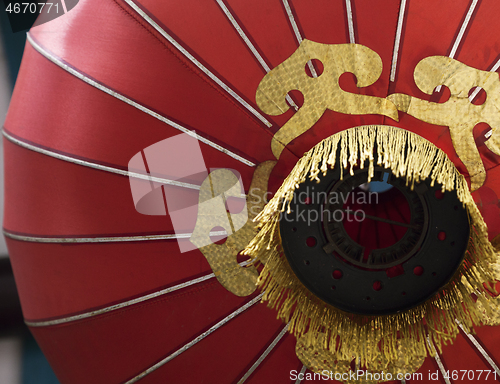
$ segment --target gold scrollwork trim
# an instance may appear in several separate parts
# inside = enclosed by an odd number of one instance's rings
[[[196,225],[190,240],[194,244],[199,248],[206,258],[220,284],[237,296],[247,296],[255,292],[258,275],[257,269],[253,266],[241,267],[237,261],[237,255],[249,242],[254,236],[256,232],[253,220],[262,209],[265,204],[268,180],[276,161],[267,161],[260,164],[255,170],[246,201],[247,211],[233,214],[226,211],[226,199],[230,197],[241,198],[241,190],[239,181],[232,171],[225,169],[219,169],[211,172],[202,184],[199,197],[199,210]],[[222,226],[228,234],[227,240],[222,244],[213,243],[210,238],[210,233],[213,227]]]
[[[287,123],[283,125],[273,137],[271,145],[273,154],[278,158],[286,145],[312,127],[319,119],[327,109],[348,114],[381,114],[398,120],[398,112],[393,103],[387,99],[378,97],[356,94],[344,91],[340,88],[339,79],[342,74],[350,72],[357,76],[357,87],[366,87],[377,81],[382,72],[382,60],[378,54],[365,46],[357,44],[342,44],[334,45],[318,43],[305,39],[291,56],[264,76],[257,89],[256,96],[257,105],[265,113],[271,115],[281,115],[289,109],[286,98],[289,91],[298,90],[303,94],[304,102],[302,106]],[[318,59],[323,65],[323,72],[316,78],[308,76],[305,70],[307,63],[313,59]]]

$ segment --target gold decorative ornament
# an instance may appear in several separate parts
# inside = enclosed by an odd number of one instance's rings
[[[471,180],[471,190],[475,191],[483,185],[486,177],[486,173],[473,136],[473,129],[479,123],[487,123],[493,131],[491,136],[484,144],[494,153],[500,156],[500,139],[496,131],[500,126],[500,81],[498,73],[479,70],[468,66],[454,59],[443,56],[431,56],[420,61],[415,68],[414,75],[415,82],[419,89],[428,94],[432,94],[435,88],[440,85],[448,86],[451,94],[450,99],[443,103],[434,103],[404,94],[391,94],[386,98],[392,101],[399,110],[428,123],[449,127],[453,144],[457,154],[468,170]],[[482,105],[474,105],[469,99],[469,92],[479,86],[486,91],[487,99]]]
[[[489,312],[494,304],[487,293],[493,289],[495,278],[492,268],[498,257],[488,238],[486,225],[470,193],[466,181],[443,151],[425,139],[411,132],[388,126],[374,125],[352,128],[338,133],[320,142],[300,159],[273,198],[256,218],[259,232],[244,251],[255,263],[264,265],[257,283],[264,293],[263,300],[278,311],[277,317],[289,324],[289,332],[298,338],[297,353],[306,366],[314,370],[329,369],[333,363],[349,361],[355,356],[361,367],[374,371],[391,369],[395,372],[403,366],[417,370],[423,356],[432,355],[445,344],[454,340],[459,331],[458,321],[467,332],[483,322],[483,311]],[[356,167],[368,166],[368,182],[373,177],[375,164],[389,169],[395,177],[404,178],[411,189],[421,181],[429,180],[442,186],[442,191],[455,191],[469,217],[470,236],[464,258],[451,280],[429,299],[415,307],[387,315],[365,315],[346,312],[326,303],[306,288],[293,271],[283,253],[279,222],[280,215],[285,211],[289,212],[295,190],[307,180],[318,180],[337,167],[348,169],[351,175]]]
[[[265,196],[267,192],[267,185],[270,174],[276,162],[271,160],[262,163],[256,168],[246,200],[247,210],[233,215],[226,210],[226,198],[241,198],[241,188],[239,180],[232,171],[225,169],[218,169],[210,173],[201,185],[199,197],[199,210],[196,225],[190,240],[194,244],[199,248],[206,258],[220,284],[237,296],[247,296],[255,292],[258,272],[254,266],[242,267],[237,263],[237,256],[255,235],[255,227],[253,220],[262,209],[265,204]],[[224,228],[228,236],[223,244],[212,243],[210,239],[210,232],[217,226]]]
[[[478,309],[482,311],[483,317],[483,324],[489,326],[496,326],[500,325],[500,296],[496,296],[498,297],[491,298],[492,303],[491,308],[487,309],[483,307],[481,303],[478,303]]]
[[[307,335],[303,336],[297,340],[296,349],[296,354],[303,364],[313,372],[321,375],[326,381],[326,377],[345,383],[375,383],[393,380],[397,378],[399,373],[401,375],[416,373],[422,365],[426,355],[409,355],[403,348],[401,343],[397,341],[397,359],[392,361],[387,361],[377,350],[371,351],[377,353],[372,358],[373,363],[368,371],[365,367],[361,367],[355,356],[345,356],[341,359],[336,356],[326,347],[321,348],[321,345],[325,346],[328,342],[324,333],[319,333],[316,342],[308,347],[306,339]],[[352,380],[353,375],[360,380]],[[372,344],[376,340],[371,340]],[[319,345],[321,349],[316,349]]]
[[[304,102],[300,109],[279,130],[272,139],[271,148],[277,160],[286,145],[312,127],[320,118],[327,109],[348,114],[379,114],[387,116],[397,121],[399,113],[393,103],[387,99],[378,97],[355,94],[342,90],[339,85],[339,77],[349,71],[357,77],[357,87],[366,87],[377,81],[382,72],[382,61],[378,54],[365,46],[357,44],[342,44],[334,45],[318,43],[304,39],[298,48],[290,57],[266,74],[257,88],[256,97],[257,106],[265,113],[271,115],[280,115],[287,111],[289,107],[285,98],[289,91],[298,90],[303,94]],[[305,70],[307,63],[314,59],[319,60],[323,65],[323,72],[316,78],[308,76]]]

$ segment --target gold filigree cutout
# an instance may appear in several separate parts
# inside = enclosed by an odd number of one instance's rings
[[[428,123],[449,127],[452,140],[456,153],[467,169],[471,179],[471,190],[475,191],[483,185],[486,177],[486,172],[473,136],[473,128],[479,123],[487,123],[493,131],[491,137],[484,143],[495,154],[500,155],[500,139],[495,132],[500,125],[500,81],[498,73],[479,70],[468,66],[452,58],[441,56],[431,56],[420,61],[415,68],[414,75],[415,82],[419,89],[428,94],[432,94],[434,89],[439,85],[446,85],[450,90],[451,96],[445,103],[434,103],[404,94],[394,94],[386,97],[396,105],[398,109]],[[469,100],[469,91],[476,87],[482,87],[487,92],[487,100],[481,105],[474,105]]]
[[[297,50],[287,59],[264,76],[258,87],[256,94],[256,101],[260,109],[265,113],[271,115],[280,115],[287,111],[289,107],[285,100],[287,93],[293,90],[298,90],[303,94],[304,102],[302,106],[279,130],[272,139],[271,147],[274,155],[278,159],[285,146],[293,140],[311,128],[320,118],[327,109],[347,114],[379,114],[387,116],[397,121],[398,117],[397,109],[391,101],[383,98],[356,94],[344,91],[340,88],[339,79],[342,74],[350,72],[357,76],[357,87],[365,87],[374,83],[380,76],[382,72],[382,61],[378,54],[365,46],[357,44],[340,44],[336,45],[322,44],[307,40],[303,40]],[[322,74],[316,78],[308,76],[305,70],[306,63],[314,58],[322,62],[324,69]]]
[[[237,262],[237,255],[250,241],[256,233],[255,226],[253,219],[264,208],[268,181],[271,172],[276,162],[271,160],[260,164],[255,170],[246,202],[247,210],[236,214],[231,214],[226,211],[226,199],[230,197],[241,198],[241,189],[239,181],[233,172],[227,169],[218,169],[210,173],[202,184],[199,197],[199,210],[196,225],[190,240],[194,244],[199,248],[206,258],[220,284],[229,291],[238,296],[247,296],[255,292],[257,279],[259,274],[255,266],[242,267]],[[228,234],[227,240],[222,244],[214,244],[210,239],[210,233],[213,228],[218,226],[224,228]]]

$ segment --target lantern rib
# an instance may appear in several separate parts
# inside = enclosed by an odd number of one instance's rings
[[[192,233],[178,233],[172,234],[150,235],[122,236],[89,237],[46,237],[22,235],[12,233],[4,229],[3,232],[5,236],[14,240],[27,242],[42,243],[65,244],[90,243],[104,243],[125,242],[148,241],[157,241],[187,239],[191,238]],[[223,236],[227,235],[227,231],[212,231],[209,236]]]
[[[261,114],[240,96],[200,62],[179,43],[162,28],[133,1],[131,0],[124,0],[135,12],[159,33],[171,44],[179,51],[192,63],[197,67],[227,93],[231,96],[248,111],[268,127],[272,127],[272,124]]]
[[[482,88],[483,87],[475,87],[475,89],[471,94],[469,97],[469,101],[472,103]],[[500,67],[500,59],[497,61],[496,61],[490,70],[490,72],[496,72]]]
[[[265,71],[266,73],[270,72],[270,68],[265,61],[262,56],[252,43],[226,5],[222,0],[216,0],[218,4],[234,28],[240,36],[249,49]],[[285,98],[290,105],[297,111],[299,108],[288,93]]]
[[[442,361],[438,352],[432,342],[429,335],[427,335],[427,342],[429,346],[429,351],[430,351],[434,350],[435,354],[434,353],[434,358],[438,366],[441,373],[446,384],[452,384],[447,376],[447,372]]]
[[[132,172],[96,163],[83,160],[46,149],[33,145],[19,139],[15,138],[3,130],[2,132],[4,137],[13,143],[26,149],[64,161],[94,169],[124,176],[131,178],[135,178],[173,186],[197,190],[200,190],[201,187],[197,185],[157,177],[146,174]]]
[[[396,35],[393,52],[392,64],[391,66],[390,81],[395,82],[398,61],[400,45],[401,45],[401,41],[404,19],[406,8],[406,0],[401,0]]]
[[[466,30],[469,24],[475,9],[477,5],[479,0],[472,0],[471,4],[467,11],[466,15],[459,31],[455,40],[448,56],[451,58],[454,58],[456,54],[464,36]],[[443,85],[438,85],[436,88],[436,92],[440,92]]]
[[[245,374],[238,382],[237,384],[243,384],[266,358],[269,354],[276,346],[288,330],[289,324],[286,324],[278,335],[266,349],[250,368]]]
[[[484,357],[491,367],[495,370],[496,374],[500,376],[500,370],[496,363],[493,360],[488,354],[481,344],[479,342],[471,333],[467,332],[461,324],[459,320],[455,320],[459,326],[461,330],[468,338],[472,343],[480,354]]]
[[[297,24],[290,5],[288,0],[282,0],[284,6],[289,20],[289,22],[294,32],[297,41],[299,45],[302,43],[303,39]],[[317,73],[313,65],[311,60],[310,59],[307,63],[307,64],[311,73],[314,78],[318,77]]]
[[[445,368],[438,352],[437,351],[434,357],[434,358],[439,368],[444,380],[446,384],[451,384],[450,380],[445,376],[447,376],[447,372]]]
[[[205,281],[215,277],[215,273],[211,273],[167,288],[130,300],[110,306],[96,310],[76,315],[58,319],[43,321],[24,321],[30,327],[46,327],[69,323],[101,315],[140,303],[165,295],[173,292]],[[243,267],[247,265],[250,262],[246,261],[238,264]]]
[[[203,143],[249,166],[254,167],[257,165],[256,164],[204,137],[197,134],[193,131],[173,121],[119,93],[107,87],[101,83],[87,76],[75,68],[69,65],[62,60],[46,50],[34,40],[30,33],[27,34],[27,39],[34,49],[50,61],[79,79],[92,86],[122,101],[131,106],[136,108],[149,115],[178,130],[191,136]]]
[[[255,304],[259,302],[263,295],[262,293],[256,297],[220,321],[205,332],[201,334],[190,342],[185,345],[173,353],[141,373],[133,378],[123,384],[131,384],[135,383],[181,354],[205,338],[246,310]]]
[[[351,0],[345,0],[346,6],[347,19],[348,23],[349,36],[349,40],[351,44],[355,44],[355,37],[354,28],[353,15],[351,3]]]
[[[305,371],[306,373],[307,367],[304,365],[303,365],[298,377],[294,384],[301,384],[302,382],[301,376],[302,377],[304,377]]]
[[[477,5],[479,0],[473,0],[468,10],[459,32],[456,39],[455,40],[452,48],[449,55],[450,58],[454,58],[457,52],[462,40],[466,30],[469,24],[475,9]]]
[[[295,19],[289,3],[288,0],[282,0],[284,6],[291,26],[295,35],[297,41],[299,45],[301,44],[303,39],[301,34],[295,21]]]
[[[201,186],[193,184],[162,178],[141,173],[126,171],[121,169],[103,165],[98,163],[91,162],[66,155],[53,151],[39,147],[21,140],[12,136],[4,130],[2,130],[3,136],[11,142],[24,148],[35,152],[68,162],[90,168],[124,176],[131,178],[135,178],[166,185],[196,190],[200,190]],[[247,194],[241,194],[241,198],[247,198]]]
[[[243,30],[238,23],[227,7],[225,3],[221,0],[216,0],[218,4],[234,28],[238,33],[249,49],[265,71],[268,72],[271,70],[259,52],[255,47]]]

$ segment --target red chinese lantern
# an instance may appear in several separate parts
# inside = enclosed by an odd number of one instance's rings
[[[82,1],[67,14],[31,30],[4,131],[6,189],[5,232],[26,321],[62,383],[234,383],[315,382],[307,378],[326,369],[337,380],[365,379],[370,370],[379,375],[371,381],[388,381],[380,374],[390,372],[394,381],[458,380],[453,373],[474,375],[473,381],[490,381],[500,373],[497,364],[499,331],[489,326],[472,328],[479,323],[497,325],[494,312],[483,316],[484,307],[496,308],[493,280],[496,276],[494,247],[500,231],[497,130],[499,43],[494,31],[500,6],[493,1],[430,2],[348,0],[344,1],[179,1],[123,0],[107,2]],[[276,195],[257,218],[261,229],[255,238],[251,221],[242,221],[239,232],[213,221],[201,224],[200,213],[176,226],[169,196],[196,205],[214,198],[215,181],[228,175],[219,169],[236,169],[248,197],[255,186],[259,201],[247,205],[261,209],[268,190]],[[296,219],[276,221],[289,200],[296,211],[318,207],[331,213],[361,210],[368,222],[335,220],[312,225]],[[321,188],[322,196],[366,195],[375,181],[391,183],[392,189],[380,194],[381,204],[313,199],[295,200],[305,188]],[[171,146],[168,153],[151,151],[158,142],[169,141],[181,133],[197,138],[205,169],[193,166],[196,153]],[[152,169],[167,158],[171,169],[191,169],[167,179]],[[224,245],[202,242],[220,228],[228,236]],[[242,250],[262,263],[246,268]]]

